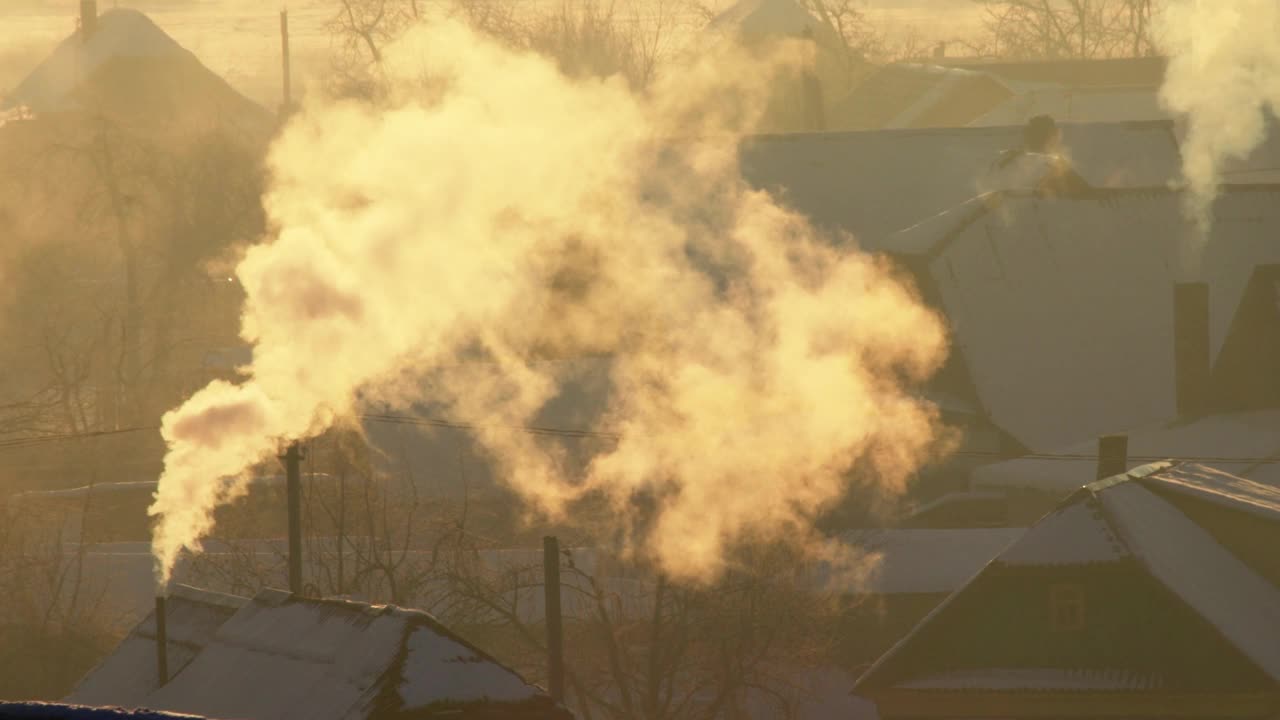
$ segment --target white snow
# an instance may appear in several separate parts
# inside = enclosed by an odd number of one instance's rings
[[[520,679],[515,673],[480,656],[470,649],[426,627],[420,627],[414,630],[408,641],[408,653],[403,670],[403,678],[400,685],[400,696],[407,711],[440,702],[471,702],[477,701],[518,702],[538,696],[537,690]]]
[[[1280,590],[1256,573],[1220,544],[1206,531],[1169,503],[1138,483],[1131,481],[1105,489],[1100,495],[1106,510],[1114,516],[1117,529],[1130,549],[1155,577],[1209,622],[1274,680],[1280,680]]]
[[[1116,562],[1127,554],[1121,542],[1114,536],[1104,519],[1084,501],[1073,503],[1048,515],[1034,526],[998,558],[999,563],[1012,566],[1053,566]]]
[[[1024,528],[981,528],[977,529],[889,529],[849,533],[841,537],[843,541],[878,557],[878,562],[865,578],[859,578],[846,587],[827,589],[841,589],[852,594],[878,594],[883,595],[925,593],[931,594],[948,593],[960,588],[1023,533]]]

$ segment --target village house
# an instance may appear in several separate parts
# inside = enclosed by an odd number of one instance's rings
[[[361,719],[421,718],[571,720],[572,716],[537,687],[420,611],[339,600],[307,599],[276,590],[263,590],[250,600],[177,585],[166,602],[165,619],[167,678],[160,682],[155,611],[142,620],[116,650],[82,680],[65,701],[83,705],[138,707],[245,720],[352,718]]]
[[[1002,553],[926,618],[858,680],[855,692],[876,702],[881,718],[1199,718],[1271,718],[1280,706],[1280,576],[1272,549],[1280,539],[1280,490],[1193,463],[1156,463],[1082,487]]]

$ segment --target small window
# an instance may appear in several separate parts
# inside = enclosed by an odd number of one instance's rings
[[[1057,632],[1064,632],[1077,631],[1083,629],[1085,621],[1084,593],[1082,587],[1076,584],[1057,584],[1050,587],[1050,621],[1052,629]]]

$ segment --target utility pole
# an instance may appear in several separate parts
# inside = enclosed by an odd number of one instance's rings
[[[555,702],[562,703],[564,699],[564,675],[560,569],[560,550],[558,540],[555,536],[545,536],[544,541],[544,574],[545,614],[549,667],[549,692]]]
[[[292,109],[291,84],[291,66],[287,9],[282,9],[280,13],[280,26],[282,54],[283,100],[281,115],[288,115]]]
[[[289,582],[290,592],[297,595],[302,593],[302,548],[301,513],[300,462],[304,456],[298,442],[292,442],[280,459],[284,462],[286,469],[286,481],[288,516]]]

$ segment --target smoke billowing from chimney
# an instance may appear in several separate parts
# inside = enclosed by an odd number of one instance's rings
[[[1172,0],[1164,12],[1158,33],[1171,57],[1161,95],[1163,106],[1188,121],[1187,135],[1182,148],[1184,175],[1189,184],[1188,209],[1204,230],[1208,226],[1225,162],[1246,157],[1265,139],[1268,115],[1280,117],[1280,3],[1274,0]]]
[[[273,185],[264,201],[277,233],[248,251],[237,271],[246,293],[242,333],[256,348],[241,384],[212,383],[163,419],[168,455],[152,513],[160,517],[153,543],[163,583],[182,548],[195,548],[211,528],[213,508],[245,491],[245,468],[276,451],[279,441],[314,435],[367,400],[401,406],[426,399],[469,424],[508,482],[533,508],[556,517],[589,492],[606,498],[625,527],[638,495],[653,498],[653,517],[623,533],[674,579],[709,579],[722,569],[726,548],[745,538],[810,537],[813,517],[841,495],[855,464],[891,494],[938,446],[934,411],[903,390],[934,371],[946,353],[942,325],[880,261],[821,239],[805,220],[744,183],[737,167],[738,140],[762,112],[777,67],[726,49],[667,74],[642,96],[617,79],[570,81],[545,59],[503,49],[455,23],[418,30],[386,56],[394,88],[388,107],[314,101],[294,118],[269,156]],[[562,387],[566,366],[537,359],[610,355],[610,403],[598,428],[620,436],[576,473],[547,438],[519,431]]]

